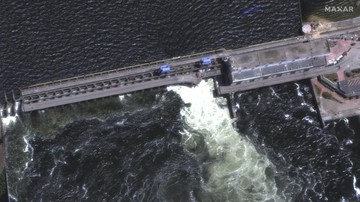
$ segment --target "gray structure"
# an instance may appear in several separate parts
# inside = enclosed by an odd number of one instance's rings
[[[219,58],[223,57],[224,49],[215,51],[192,55],[191,57],[182,57],[135,66],[92,74],[44,83],[31,86],[27,88],[21,89],[21,97],[22,111],[26,112],[54,107],[69,104],[90,100],[111,96],[129,93],[158,87],[179,84],[190,84],[195,85],[203,78],[213,77],[221,74],[221,65],[215,59],[212,64],[206,67],[206,71],[201,72],[201,79],[197,63],[201,60],[201,56],[209,54]],[[168,74],[158,75],[156,71],[162,63],[171,65],[172,69]]]
[[[248,90],[282,83],[315,77],[325,72],[331,72],[335,71],[339,68],[335,66],[327,66],[327,62],[326,57],[329,53],[328,43],[326,39],[318,39],[314,40],[301,40],[293,41],[287,45],[279,45],[272,43],[265,46],[260,50],[256,50],[248,52],[234,51],[230,59],[230,62],[232,66],[232,84],[227,86],[218,86],[218,93],[221,95],[227,94],[232,92]]]
[[[339,66],[332,64],[328,64],[327,57],[329,50],[327,38],[311,39],[306,36],[292,38],[231,50],[223,49],[160,61],[103,72],[34,85],[21,90],[21,97],[15,101],[20,101],[22,112],[28,112],[105,97],[118,95],[153,88],[170,85],[183,84],[196,85],[201,79],[213,77],[217,81],[215,85],[217,95],[224,95],[236,92],[309,78],[337,71]],[[166,74],[156,74],[156,70],[163,64],[171,65],[171,71]],[[342,28],[341,33],[347,33],[351,31],[360,31],[358,24],[346,28]],[[199,62],[204,56],[213,58],[210,65],[202,66]],[[337,36],[337,31],[326,33],[326,37]]]
[[[338,82],[338,88],[340,92],[343,96],[348,98],[360,96],[360,79],[356,78],[354,79],[349,79],[341,81]]]

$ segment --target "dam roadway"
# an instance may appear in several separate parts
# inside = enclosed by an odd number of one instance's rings
[[[226,95],[236,92],[304,79],[338,71],[343,53],[333,53],[331,39],[336,38],[341,38],[343,33],[356,43],[360,29],[359,25],[349,23],[347,27],[340,27],[338,31],[332,26],[332,30],[325,31],[323,36],[316,38],[307,35],[231,50],[222,49],[164,60],[102,72],[33,85],[19,90],[21,94],[19,98],[15,100],[20,102],[22,111],[27,112],[45,109],[100,98],[130,93],[163,86],[184,84],[189,85],[196,85],[203,79],[214,78],[216,82],[215,86],[217,95]],[[168,65],[171,70],[165,73],[159,73],[159,68],[164,65]],[[211,58],[211,64],[202,64],[203,58]]]

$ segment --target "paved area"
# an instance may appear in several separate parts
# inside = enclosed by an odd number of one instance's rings
[[[320,91],[315,93],[317,94],[316,99],[319,107],[320,113],[321,116],[324,122],[325,122],[338,119],[345,117],[349,117],[357,115],[360,115],[360,99],[347,99],[340,96],[323,85],[315,78],[314,77],[311,81],[314,87],[316,85],[316,89],[320,89]],[[332,95],[333,99],[326,99],[322,96],[324,92],[326,92]]]
[[[300,74],[305,71],[315,71],[315,69],[320,69],[327,64],[326,57],[324,56],[313,56],[315,57],[310,57],[297,59],[289,61],[283,61],[278,63],[272,64],[263,65],[252,68],[241,69],[236,71],[233,71],[232,76],[233,74],[233,79],[234,85],[238,85],[239,83],[250,82],[256,82],[257,79],[267,79],[268,77],[292,74]]]
[[[352,40],[338,39],[329,39],[328,42],[330,50],[330,54],[327,56],[327,60],[330,61],[334,61],[338,58],[342,56],[344,53],[348,52],[351,48],[351,44],[356,43]]]
[[[230,92],[248,90],[273,85],[317,76],[330,73],[337,73],[339,76],[339,80],[345,80],[344,70],[353,67],[360,67],[360,43],[353,44],[355,40],[341,39],[332,40],[332,44],[331,48],[327,46],[327,39],[315,40],[307,46],[302,44],[308,44],[301,41],[302,46],[296,46],[301,43],[294,43],[287,47],[290,51],[282,50],[288,53],[284,55],[290,58],[297,55],[301,56],[303,50],[305,52],[309,51],[314,54],[322,54],[325,56],[320,56],[294,59],[289,61],[279,61],[283,55],[270,52],[272,59],[276,58],[279,62],[274,64],[261,65],[261,60],[255,60],[258,57],[252,56],[252,61],[245,64],[257,64],[257,66],[243,68],[239,65],[246,63],[242,61],[241,54],[239,54],[238,58],[232,58],[235,64],[233,75],[235,84],[228,86],[223,86],[219,87],[219,94],[225,94]],[[347,55],[339,61],[329,66],[326,66],[328,59],[337,58],[347,52]],[[270,47],[273,49],[280,51],[280,47]],[[353,81],[351,84],[352,88],[356,88]],[[341,99],[339,95],[334,95],[334,97],[338,97]]]
[[[345,72],[342,70],[337,72],[338,81],[342,81],[345,80]]]
[[[355,99],[352,100],[348,99],[345,98],[339,95],[335,92],[331,90],[322,84],[316,79],[318,78],[312,78],[311,81],[315,87],[316,85],[320,90],[320,92],[318,92],[318,97],[322,97],[322,93],[326,92],[331,94],[334,99],[335,100],[339,103],[343,103],[345,104],[351,102],[355,102]]]
[[[265,49],[253,52],[241,53],[232,55],[231,59],[233,79],[234,82],[239,82],[247,80],[251,80],[266,76],[294,72],[305,69],[326,65],[326,61],[324,58],[329,52],[329,50],[326,39],[317,39],[312,41],[300,40],[294,41],[289,45],[285,45],[279,42],[279,45],[273,44]]]
[[[349,69],[358,69],[360,66],[360,41],[358,41],[351,49],[351,51],[349,51],[346,58],[349,58],[345,60],[343,64],[344,68]]]
[[[254,68],[258,66],[262,66],[266,65],[275,64],[286,61],[290,61],[302,58],[308,58],[312,56],[322,55],[329,53],[326,39],[318,39],[309,41],[305,40],[298,40],[294,39],[290,44],[285,44],[281,41],[277,44],[272,42],[271,46],[266,46],[261,50],[252,51],[243,53],[244,52],[235,52],[231,53],[231,62],[233,70],[234,71],[250,68]]]
[[[280,76],[270,76],[269,78],[265,79],[255,79],[256,82],[243,82],[239,85],[233,84],[235,85],[225,86],[220,86],[219,89],[219,94],[221,95],[239,91],[242,91],[254,89],[269,86],[284,83],[291,82],[304,79],[311,78],[315,77],[319,75],[336,72],[339,68],[339,66],[333,65],[332,66],[324,67],[320,67],[316,69],[311,69],[308,71],[304,71],[292,74],[284,74]]]
[[[287,51],[285,49],[285,51],[283,50],[287,47],[285,46],[286,47],[281,47],[268,50],[261,51],[257,52],[258,57],[259,59],[259,63],[263,65],[266,64],[270,64],[275,63],[279,61],[282,61],[287,60],[285,52]]]
[[[312,84],[321,91],[317,93],[316,99],[319,105],[320,112],[324,122],[325,121],[335,120],[340,118],[353,116],[360,115],[360,99],[355,98],[349,99],[343,97],[328,88],[322,84],[315,78],[311,80]],[[337,65],[341,68],[337,71],[338,78],[340,85],[347,88],[343,90],[350,91],[360,92],[360,78],[348,79],[345,76],[344,71],[360,67],[360,43],[358,42],[352,46],[350,44],[354,42],[350,40],[338,40],[338,47],[332,49],[334,52],[332,57],[336,57],[337,54],[341,54],[342,51],[348,51],[346,56],[339,61]],[[332,99],[326,99],[321,95],[325,92],[331,94]],[[350,51],[347,50],[351,47]]]
[[[349,117],[356,116],[360,115],[360,102],[359,100],[356,102],[344,104],[341,105],[334,101],[321,98],[322,108],[323,109],[330,109],[326,111],[321,111],[321,115],[324,122],[343,118],[345,117]]]

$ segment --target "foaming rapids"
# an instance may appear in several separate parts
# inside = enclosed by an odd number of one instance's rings
[[[16,114],[13,116],[10,115],[6,117],[1,117],[1,121],[4,127],[8,127],[11,124],[16,122],[17,118],[18,115]],[[11,113],[9,112],[11,111],[9,107],[7,110],[7,113]],[[5,109],[0,109],[0,111],[2,111]]]
[[[207,174],[203,187],[215,201],[265,201],[270,200],[281,201],[285,199],[276,195],[277,189],[272,173],[273,166],[266,156],[259,154],[251,143],[234,130],[229,114],[225,98],[214,98],[212,92],[212,81],[203,81],[197,86],[192,88],[181,86],[176,86],[168,87],[168,90],[173,90],[179,94],[188,107],[182,109],[181,114],[187,126],[183,133],[183,144],[188,151],[197,155],[201,152],[197,148],[203,141],[211,161],[207,166]]]

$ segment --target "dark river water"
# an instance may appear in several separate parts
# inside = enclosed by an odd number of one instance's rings
[[[251,2],[251,1],[173,1],[159,1],[140,0],[136,1],[95,1],[63,3],[62,1],[38,1],[34,2],[0,1],[0,64],[1,70],[0,75],[2,88],[9,90],[39,82],[97,71],[123,67],[128,65],[135,64],[204,51],[222,48],[235,48],[266,41],[297,35],[301,25],[299,13],[299,6],[297,2],[284,4],[280,0]],[[257,5],[261,6],[255,13],[250,10]]]
[[[240,119],[234,122],[229,117],[225,100],[212,95],[212,81],[204,81],[196,87],[176,86],[140,93],[9,117],[3,120],[8,127],[5,140],[10,201],[225,201],[359,201],[360,188],[359,181],[359,118],[345,119],[328,124],[325,129],[321,129],[308,82],[293,83],[236,94]],[[229,49],[298,35],[301,28],[299,5],[297,1],[239,1],[96,1],[79,2],[45,1],[32,2],[12,1],[0,1],[0,86],[5,92],[35,83],[134,64],[221,48]]]

